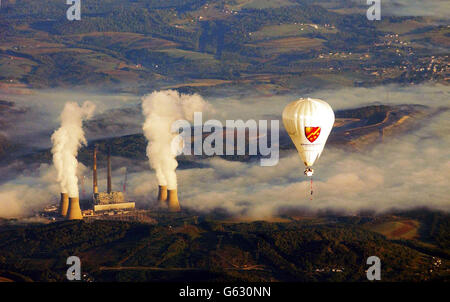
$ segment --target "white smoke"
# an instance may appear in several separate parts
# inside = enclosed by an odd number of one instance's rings
[[[26,168],[17,177],[10,181],[0,184],[0,218],[23,218],[34,214],[39,210],[46,206],[59,203],[59,199],[60,185],[54,181],[57,176],[57,171],[53,165],[42,164],[37,168],[34,167]],[[77,175],[83,175],[89,169],[80,162],[77,169]]]
[[[450,211],[450,205],[448,180],[450,176],[450,122],[450,111],[445,111],[449,103],[449,88],[442,85],[426,85],[401,87],[393,85],[367,88],[347,88],[335,90],[322,90],[315,92],[311,96],[325,99],[336,109],[357,107],[380,103],[388,105],[407,104],[421,104],[429,106],[439,113],[422,120],[418,117],[409,130],[385,137],[382,143],[375,143],[367,149],[351,152],[338,145],[327,145],[323,154],[317,164],[313,187],[314,193],[311,200],[309,179],[302,175],[303,165],[296,151],[284,151],[278,164],[273,167],[261,167],[257,162],[237,162],[229,161],[217,157],[203,160],[200,167],[180,170],[177,174],[180,182],[180,194],[185,208],[206,212],[222,209],[234,215],[263,219],[275,216],[288,209],[303,210],[310,213],[326,211],[334,211],[338,213],[355,214],[368,210],[378,213],[390,212],[392,209],[405,210],[421,207],[426,207],[437,210]],[[213,103],[218,112],[227,114],[226,119],[235,116],[250,118],[252,113],[257,117],[263,116],[264,112],[271,114],[280,113],[288,100],[278,99],[272,101],[272,106],[264,98],[246,101],[239,107],[238,100],[223,100]],[[149,171],[129,174],[130,184],[129,193],[137,200],[141,200],[150,193],[155,193],[144,180],[152,178]]]
[[[421,127],[413,127],[405,133],[395,135],[379,144],[375,144],[367,150],[349,152],[337,146],[328,145],[317,164],[314,182],[313,201],[309,199],[309,184],[303,174],[302,164],[295,150],[282,152],[278,165],[271,167],[260,167],[258,163],[229,161],[219,158],[203,159],[199,167],[184,169],[178,172],[180,194],[184,207],[205,212],[223,209],[232,214],[264,219],[278,214],[284,209],[304,209],[310,211],[334,210],[348,214],[366,210],[386,212],[393,208],[408,209],[425,206],[434,209],[450,212],[450,205],[448,180],[450,176],[450,117],[448,112],[420,122]],[[12,162],[6,167],[0,167],[0,175],[10,178],[0,184],[0,217],[17,217],[29,215],[51,202],[58,203],[60,187],[54,183],[57,173],[56,169],[43,164],[36,172],[31,165]],[[335,109],[353,108],[378,103],[389,105],[404,104],[423,104],[436,109],[442,106],[449,107],[450,89],[446,85],[428,85],[401,86],[393,85],[364,88],[344,88],[336,90],[318,90],[305,96],[325,99]],[[299,96],[290,95],[267,98],[232,98],[208,99],[222,119],[258,119],[267,117],[279,117],[285,105]],[[131,199],[144,204],[149,194],[156,194],[158,181],[156,175],[147,169],[147,162],[142,162],[136,158],[114,158],[121,161],[116,167],[133,167],[128,176],[127,194]],[[113,180],[114,186],[121,186],[124,172],[118,172]],[[44,120],[31,120],[34,130],[38,129]],[[41,111],[54,111],[57,106],[53,103]],[[81,175],[86,168],[79,162],[77,175]],[[163,110],[164,99],[154,110]],[[35,136],[44,141],[37,131]],[[86,183],[93,182],[88,175]]]
[[[176,91],[172,90],[156,91],[148,95],[143,97],[142,102],[143,113],[145,117],[145,121],[143,125],[143,132],[148,141],[146,152],[149,159],[150,167],[155,170],[159,184],[168,186],[168,189],[177,189],[177,180],[175,171],[178,165],[175,154],[172,149],[172,141],[178,133],[171,133],[171,127],[174,122],[182,119],[192,121],[194,116],[194,112],[201,112],[209,107],[202,97],[196,94],[192,95],[180,94]]]
[[[83,145],[87,144],[82,126],[83,120],[91,118],[96,106],[87,100],[81,107],[76,102],[67,102],[60,116],[61,122],[61,127],[53,133],[51,139],[53,143],[52,153],[53,155],[53,162],[57,171],[57,178],[62,193],[68,193],[70,197],[79,197],[77,171],[78,163],[77,159],[78,149]]]

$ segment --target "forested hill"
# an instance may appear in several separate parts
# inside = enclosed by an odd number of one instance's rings
[[[95,281],[270,281],[366,281],[366,258],[375,254],[382,260],[382,281],[410,281],[445,280],[449,267],[448,241],[445,235],[448,231],[448,214],[422,210],[402,214],[373,217],[322,217],[294,220],[282,223],[259,222],[245,223],[227,223],[201,216],[153,214],[159,225],[150,225],[116,221],[76,222],[65,222],[37,225],[0,227],[0,276],[6,272],[19,274],[23,277],[38,281],[61,281],[65,279],[66,257],[77,254],[82,260],[84,273]],[[391,223],[416,224],[420,226],[416,234],[410,238],[403,226],[397,228],[395,236],[388,233],[382,236],[384,226]]]

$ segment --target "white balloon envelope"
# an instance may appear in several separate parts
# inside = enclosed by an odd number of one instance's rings
[[[300,156],[306,167],[305,175],[312,176],[313,173],[312,166],[320,156],[323,150],[328,137],[332,129],[335,119],[334,113],[330,105],[323,100],[309,98],[305,99],[302,98],[287,105],[283,111],[282,117],[284,126],[293,142]]]

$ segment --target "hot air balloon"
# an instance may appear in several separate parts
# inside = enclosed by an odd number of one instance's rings
[[[306,176],[312,177],[314,171],[312,167],[323,151],[325,144],[333,126],[335,118],[334,113],[330,105],[323,100],[309,98],[305,99],[302,98],[287,105],[283,111],[282,117],[284,126],[293,142],[303,162],[306,167],[304,172]]]

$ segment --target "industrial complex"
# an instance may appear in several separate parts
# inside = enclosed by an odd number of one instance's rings
[[[135,202],[126,200],[124,192],[112,190],[112,182],[111,153],[110,149],[108,150],[107,161],[107,192],[99,192],[98,187],[97,162],[98,147],[95,145],[93,153],[93,163],[92,167],[93,177],[93,193],[92,198],[89,202],[86,209],[82,210],[80,206],[80,202],[79,197],[69,197],[68,193],[61,193],[60,197],[59,214],[59,218],[70,220],[79,220],[85,217],[107,216],[128,215],[133,212],[137,212]],[[160,185],[157,198],[159,210],[168,210],[171,212],[179,212],[181,208],[179,203],[176,189],[168,191],[167,186]]]
[[[92,216],[106,211],[131,210],[135,209],[135,202],[126,201],[123,192],[116,191],[112,191],[112,183],[111,176],[112,178],[111,161],[111,154],[110,150],[108,151],[107,162],[107,192],[99,192],[98,189],[97,164],[97,154],[98,150],[96,145],[93,152],[93,194],[89,209],[82,211],[80,207],[79,198],[77,197],[69,197],[67,193],[61,193],[60,207],[59,208],[61,217],[63,217],[69,220],[83,219],[83,216]]]

